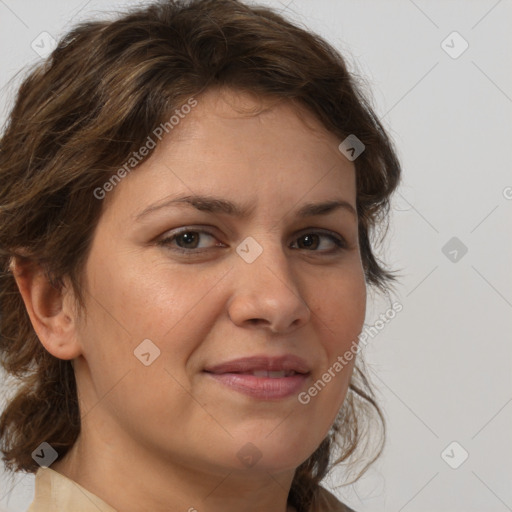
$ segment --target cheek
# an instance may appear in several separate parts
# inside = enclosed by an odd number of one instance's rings
[[[322,340],[325,358],[321,368],[316,376],[318,405],[327,419],[333,421],[346,396],[356,358],[359,336],[363,327],[366,310],[366,285],[363,274],[355,272],[330,283],[325,289],[320,303],[316,303],[318,308],[316,313],[318,329],[323,333]]]
[[[179,271],[169,264],[158,262],[153,265],[137,265],[127,256],[110,263],[109,267],[98,265],[91,281],[95,295],[101,298],[101,307],[91,299],[91,314],[87,339],[91,365],[95,367],[104,367],[103,361],[115,359],[116,365],[139,370],[140,363],[133,354],[144,340],[149,339],[161,353],[150,368],[167,369],[181,382],[188,383],[187,365],[192,355],[209,335],[222,312],[221,283],[225,270],[220,269],[201,273],[201,280],[198,284],[198,271],[191,265]],[[150,381],[158,378],[152,370],[144,378]],[[164,380],[169,378],[169,374],[163,373]],[[122,273],[115,270],[122,267]]]
[[[320,327],[323,325],[323,329],[329,334],[326,338],[328,351],[331,359],[335,351],[338,356],[340,351],[344,351],[344,347],[351,344],[353,340],[357,339],[363,327],[366,311],[366,286],[362,272],[354,272],[330,281],[323,286],[322,292],[314,302],[315,314]]]
[[[91,294],[99,298],[102,306],[110,315],[110,321],[118,324],[135,337],[163,334],[188,315],[199,301],[208,285],[209,278],[202,281],[200,286],[194,285],[194,278],[197,282],[197,274],[190,275],[185,271],[178,271],[162,262],[148,262],[129,253],[116,255],[114,260],[91,262],[90,282]]]

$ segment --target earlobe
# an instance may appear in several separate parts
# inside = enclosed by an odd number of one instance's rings
[[[11,267],[12,271],[33,327],[39,339],[48,352],[60,359],[73,359],[81,354],[80,345],[77,338],[75,313],[72,309],[70,298],[72,291],[69,283],[52,283],[47,273],[38,265],[27,260],[12,260]]]

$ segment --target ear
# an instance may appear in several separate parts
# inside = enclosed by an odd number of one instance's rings
[[[22,297],[33,327],[39,339],[47,351],[57,358],[66,360],[73,359],[81,354],[81,348],[77,334],[77,317],[74,306],[72,289],[68,279],[58,285],[52,284],[47,273],[38,265],[28,260],[12,259],[11,269]]]

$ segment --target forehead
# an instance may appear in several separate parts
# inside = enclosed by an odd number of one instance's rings
[[[256,93],[226,88],[216,88],[207,91],[196,99],[197,105],[181,122],[178,129],[163,140],[162,148],[168,142],[184,141],[200,137],[212,139],[221,139],[223,143],[230,141],[225,139],[228,135],[233,138],[249,137],[251,132],[257,132],[264,127],[274,132],[279,132],[284,136],[292,132],[295,138],[305,138],[318,144],[337,142],[339,137],[328,131],[316,116],[304,105],[297,101],[278,97],[257,95]],[[219,132],[210,128],[222,126],[225,131]]]
[[[249,205],[255,196],[264,195],[275,200],[296,202],[302,196],[313,201],[316,195],[337,190],[345,192],[347,198],[353,197],[355,192],[354,166],[338,150],[339,138],[324,127],[318,119],[305,108],[289,101],[257,97],[252,94],[222,90],[208,91],[196,99],[197,105],[185,115],[180,116],[179,122],[158,144],[151,157],[136,168],[119,184],[109,198],[123,194],[125,206],[132,207],[146,200],[159,200],[175,192],[219,195],[219,190],[225,195]]]

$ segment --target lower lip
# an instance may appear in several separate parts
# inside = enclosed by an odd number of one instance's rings
[[[252,397],[267,400],[273,400],[286,398],[298,393],[308,378],[308,374],[296,374],[292,376],[279,378],[259,377],[253,375],[232,373],[216,374],[207,372],[205,373],[217,381],[234,390]]]

